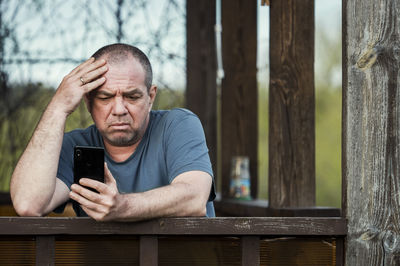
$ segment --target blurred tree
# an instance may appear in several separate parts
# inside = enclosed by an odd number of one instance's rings
[[[317,204],[321,206],[328,206],[341,207],[341,125],[342,103],[341,77],[342,69],[342,41],[340,32],[334,32],[328,31],[324,28],[319,28],[317,34],[318,38],[316,42],[316,61],[315,65],[316,79],[316,160]]]
[[[125,42],[139,47],[147,54],[153,63],[155,83],[159,88],[159,94],[155,103],[155,108],[162,109],[178,106],[183,106],[185,77],[185,9],[183,0],[120,0],[116,1],[94,0],[73,0],[69,1],[59,0],[50,1],[38,0],[18,0],[10,1],[0,0],[0,161],[0,190],[7,190],[12,171],[21,153],[29,140],[41,114],[54,92],[54,88],[71,69],[91,55],[95,50],[104,45],[115,42]],[[67,131],[77,128],[85,128],[93,122],[85,106],[82,102],[75,112],[69,116],[66,125]]]
[[[5,191],[9,189],[9,181],[13,170],[21,154],[30,138],[33,131],[46,105],[53,94],[53,89],[44,87],[42,84],[26,84],[28,85],[8,86],[8,93],[7,98],[2,98],[3,104],[5,99],[7,100],[6,107],[2,109],[0,122],[0,176],[2,177],[0,180],[0,190]]]

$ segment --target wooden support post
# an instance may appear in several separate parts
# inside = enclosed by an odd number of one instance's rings
[[[336,266],[343,266],[344,264],[344,238],[337,238],[336,241]]]
[[[55,265],[55,240],[54,236],[36,236],[36,265],[41,266],[50,266]]]
[[[384,0],[378,2],[374,0],[349,0],[343,2],[343,29],[344,33],[343,46],[345,46],[343,57],[343,167],[342,165],[344,180],[347,186],[347,199],[346,214],[348,221],[348,234],[346,244],[346,265],[400,265],[400,259],[400,188],[400,92],[399,88],[400,80],[400,40],[400,26],[398,20],[400,9],[400,1]]]
[[[215,0],[205,1],[194,1],[186,1],[187,15],[187,78],[186,101],[186,107],[198,115],[203,125],[207,141],[211,161],[216,175],[217,171],[217,113],[216,100],[217,96],[216,91],[216,55],[214,26],[216,21],[215,16]]]
[[[258,188],[258,177],[257,173],[258,165],[257,159],[258,157],[258,108],[256,68],[257,40],[257,1],[229,0],[222,0],[222,35],[223,57],[225,76],[222,82],[221,107],[221,145],[222,153],[221,157],[222,175],[222,196],[226,198],[229,194],[231,160],[233,156],[248,156],[250,160],[251,194],[252,198],[257,198]]]
[[[260,265],[260,238],[257,236],[243,236],[242,238],[241,236],[242,256],[242,265],[245,266],[256,266]]]
[[[140,265],[143,266],[157,266],[158,264],[158,240],[157,236],[141,236],[140,239]]]
[[[270,8],[270,75],[269,116],[269,202],[271,208],[294,207],[309,207],[315,205],[315,116],[314,81],[314,0],[281,0],[279,1],[271,1]]]

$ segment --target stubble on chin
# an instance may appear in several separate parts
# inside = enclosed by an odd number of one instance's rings
[[[128,134],[125,136],[108,136],[113,134],[102,134],[103,138],[110,144],[114,146],[120,147],[129,146],[136,144],[141,138],[137,132],[133,132],[129,134]]]

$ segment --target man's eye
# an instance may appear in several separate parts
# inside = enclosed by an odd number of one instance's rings
[[[111,97],[103,96],[97,96],[96,98],[103,101],[106,100],[111,99]]]
[[[126,96],[127,99],[132,100],[136,100],[140,98],[139,96]]]

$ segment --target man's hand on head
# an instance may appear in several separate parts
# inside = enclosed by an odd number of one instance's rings
[[[118,191],[117,185],[115,180],[105,163],[105,184],[98,181],[87,178],[80,179],[80,184],[73,184],[71,187],[70,198],[78,202],[82,208],[89,216],[98,221],[108,221],[117,219],[121,210],[122,202],[122,195]],[[84,187],[89,187],[95,189],[98,193],[90,190]]]
[[[109,70],[104,59],[96,60],[92,57],[78,66],[74,69],[67,75],[63,79],[57,90],[55,95],[52,101],[55,102],[55,107],[60,110],[68,114],[72,113],[77,107],[85,94],[97,88],[103,84],[106,80],[103,75]]]

